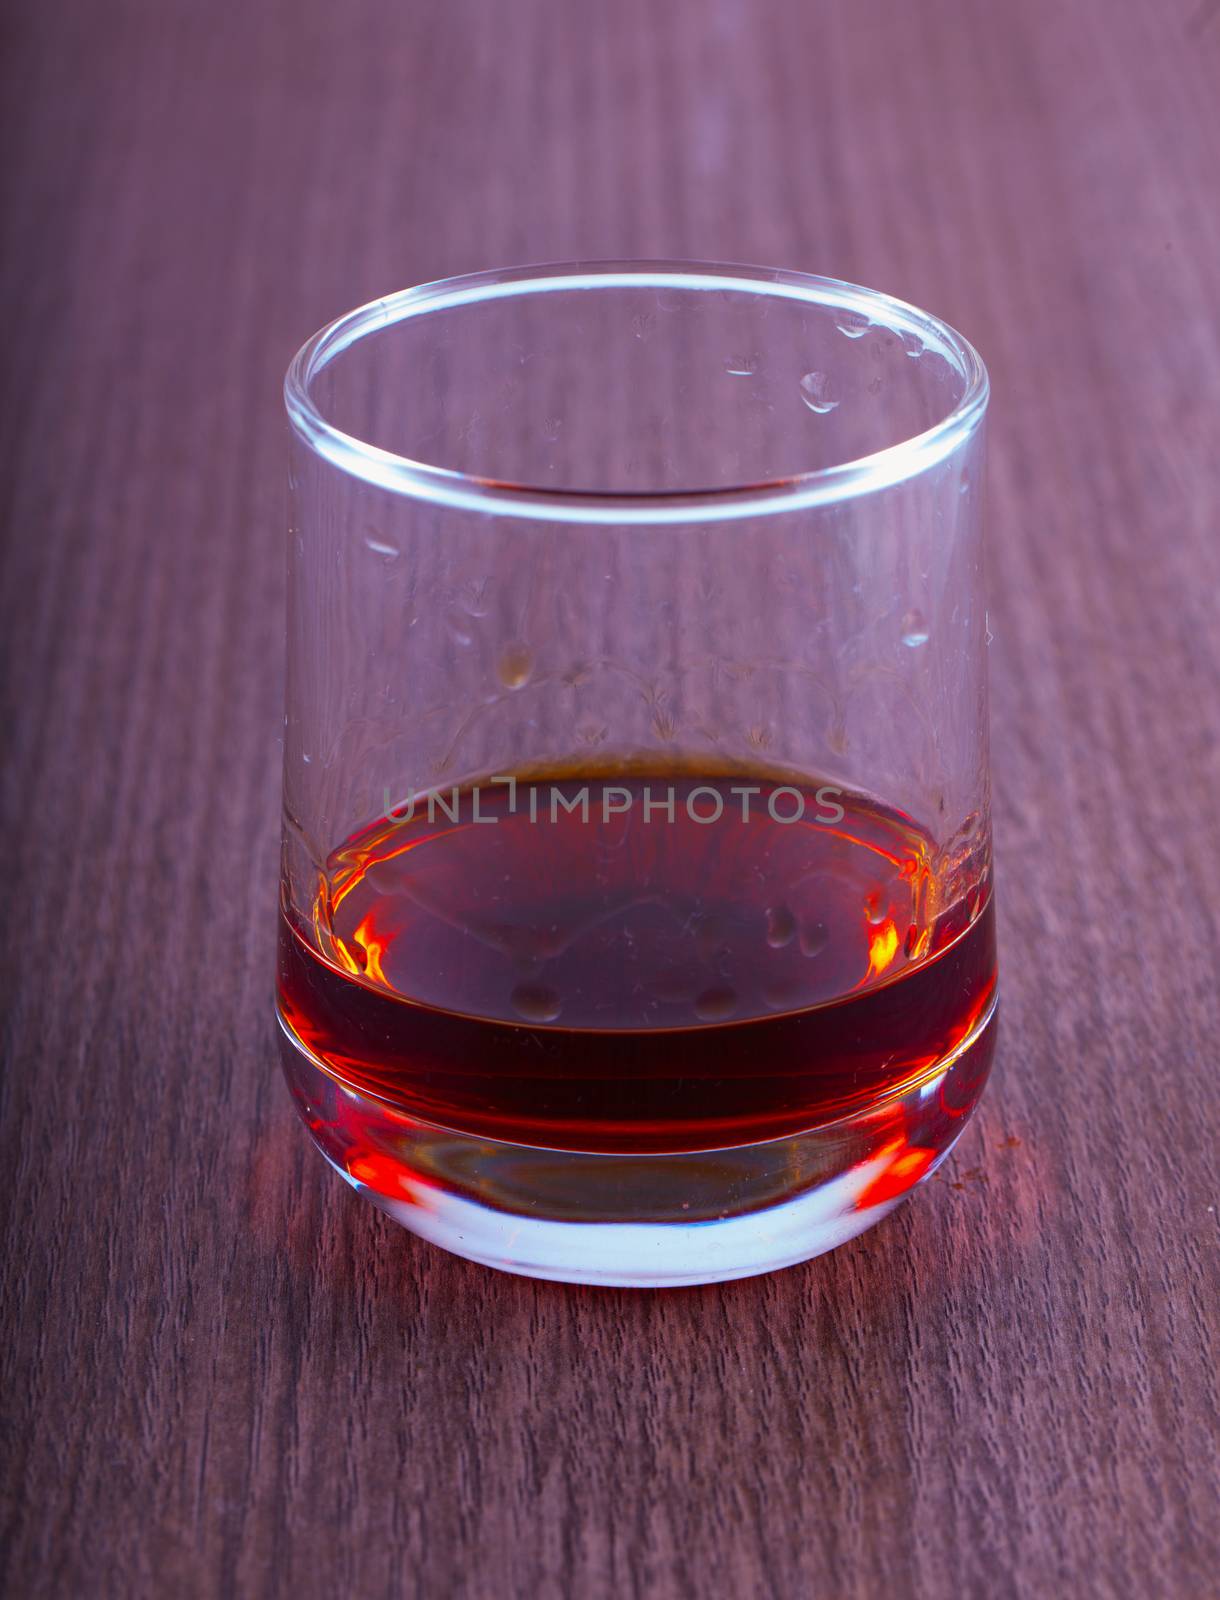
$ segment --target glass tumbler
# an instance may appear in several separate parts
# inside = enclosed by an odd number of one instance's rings
[[[293,360],[285,390],[291,429],[288,662],[278,1006],[290,1089],[317,1145],[351,1185],[417,1234],[476,1262],[539,1277],[600,1284],[682,1285],[758,1274],[829,1250],[881,1218],[949,1152],[976,1104],[993,1059],[997,989],[989,817],[987,647],[981,508],[986,371],[969,343],[935,318],[875,291],[797,273],[685,263],[619,263],[497,271],[413,288],[354,311],[314,336]]]

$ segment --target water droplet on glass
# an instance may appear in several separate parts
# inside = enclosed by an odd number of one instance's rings
[[[711,962],[727,948],[725,928],[721,919],[713,915],[709,915],[700,919],[694,931],[694,943],[700,959],[706,962]]]
[[[829,381],[825,373],[814,371],[805,375],[800,381],[799,387],[802,399],[808,408],[818,414],[825,414],[836,408],[840,402],[828,396]]]
[[[926,619],[918,609],[912,609],[904,614],[902,621],[902,643],[911,648],[916,648],[927,643],[930,633]]]
[[[562,1009],[562,1002],[557,992],[543,985],[531,984],[520,984],[513,989],[510,997],[513,1008],[525,1021],[541,1023],[551,1022],[558,1018]]]
[[[844,336],[853,340],[858,339],[868,332],[872,325],[870,319],[862,313],[850,312],[845,312],[837,320],[835,325],[837,330]]]
[[[446,625],[451,636],[460,646],[469,646],[472,642],[473,635],[467,619],[459,611],[450,611],[446,619]]]
[[[752,375],[756,372],[758,363],[757,357],[750,355],[742,355],[736,358],[731,358],[726,365],[726,371],[729,375],[740,376],[747,376]]]
[[[729,985],[721,984],[712,987],[702,992],[696,999],[694,1005],[695,1014],[700,1020],[710,1022],[723,1021],[732,1016],[737,1007],[737,994]]]
[[[766,942],[771,948],[778,949],[789,945],[797,932],[795,918],[786,906],[780,905],[768,909],[766,915],[767,923]]]
[[[771,1010],[781,1011],[794,1009],[798,1002],[800,994],[798,987],[789,978],[781,978],[766,985],[762,991],[762,999]]]
[[[487,615],[489,610],[488,592],[492,581],[489,577],[467,584],[460,601],[461,608],[471,617],[481,618]]]
[[[364,543],[369,550],[390,559],[396,559],[401,553],[397,545],[371,525],[365,528]]]
[[[799,948],[805,957],[816,957],[825,949],[828,942],[828,931],[824,923],[815,921],[801,926],[799,934]]]
[[[867,922],[873,926],[880,926],[886,921],[887,911],[885,900],[879,891],[873,891],[865,898],[865,913]]]
[[[901,336],[905,354],[912,359],[918,359],[924,354],[926,347],[924,340],[917,334],[910,332],[904,332]]]
[[[523,644],[515,644],[508,647],[501,656],[497,668],[497,674],[502,684],[510,690],[520,689],[528,682],[533,670],[533,660],[531,652]]]

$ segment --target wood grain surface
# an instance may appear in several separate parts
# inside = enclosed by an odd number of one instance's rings
[[[980,1596],[1217,1595],[1217,990],[1220,500],[1220,9],[1209,0],[589,0],[113,0],[14,0],[4,22],[3,482],[4,986],[3,1574],[12,1596]],[[271,1003],[283,621],[283,369],[300,339],[339,311],[399,285],[481,267],[555,258],[669,255],[764,262],[858,279],[927,306],[967,332],[990,363],[993,710],[1004,1000],[999,1069],[979,1117],[941,1177],[872,1233],[812,1264],[745,1284],[663,1293],[576,1290],[491,1274],[415,1241],[342,1186],[308,1145],[277,1074]]]

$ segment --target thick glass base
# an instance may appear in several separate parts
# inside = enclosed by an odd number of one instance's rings
[[[852,1115],[792,1137],[723,1149],[679,1153],[607,1154],[536,1148],[467,1135],[424,1122],[329,1075],[287,1025],[283,1025],[283,1059],[289,1086],[316,1144],[341,1175],[396,1221],[455,1254],[503,1271],[572,1283],[651,1287],[693,1285],[753,1276],[802,1262],[842,1244],[880,1220],[939,1165],[960,1136],[986,1082],[995,1046],[994,1003],[967,1039],[917,1083]]]

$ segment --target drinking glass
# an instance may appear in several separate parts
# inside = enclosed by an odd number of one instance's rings
[[[943,1160],[970,1117],[992,1064],[996,991],[989,810],[986,618],[981,510],[986,371],[971,346],[943,322],[879,292],[799,273],[684,263],[612,263],[488,272],[406,290],[341,317],[302,347],[285,382],[291,433],[288,659],[278,1006],[289,1086],[315,1142],[350,1184],[420,1236],[479,1263],[540,1277],[599,1284],[682,1285],[756,1274],[816,1256],[878,1221]]]

